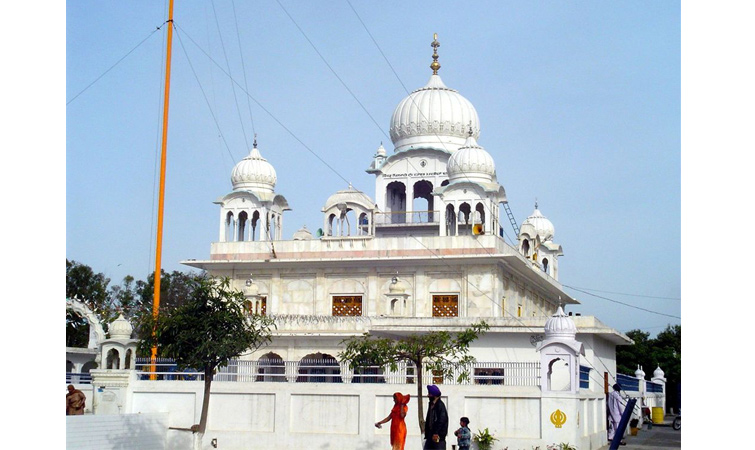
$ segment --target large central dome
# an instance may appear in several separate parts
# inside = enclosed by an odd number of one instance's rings
[[[452,152],[464,145],[470,128],[475,139],[479,138],[480,126],[478,115],[472,103],[455,90],[447,87],[437,73],[440,65],[437,61],[437,50],[433,56],[434,61],[431,67],[434,72],[426,86],[416,90],[400,102],[393,112],[390,128],[390,135],[396,151],[421,147],[430,147],[447,150]],[[436,48],[440,45],[436,39],[431,46]]]

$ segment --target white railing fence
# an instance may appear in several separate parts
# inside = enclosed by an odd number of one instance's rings
[[[413,363],[401,362],[394,371],[389,366],[364,366],[351,370],[346,363],[340,363],[334,359],[305,359],[298,361],[285,361],[278,359],[261,359],[257,361],[232,360],[227,366],[220,367],[214,376],[213,381],[224,382],[284,382],[305,383],[309,382],[328,383],[365,383],[410,384],[415,383],[416,369]],[[477,361],[463,368],[457,367],[452,370],[450,375],[443,376],[426,369],[423,370],[423,378],[427,383],[523,386],[540,386],[540,362],[481,362]],[[139,358],[136,362],[137,376],[142,380],[184,380],[191,381],[204,379],[204,374],[195,370],[180,368],[172,360],[162,359],[158,361],[154,372],[150,371],[151,367],[148,359]],[[468,378],[459,382],[458,378],[466,370]]]

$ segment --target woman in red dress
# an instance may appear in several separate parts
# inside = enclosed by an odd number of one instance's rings
[[[394,406],[388,416],[374,425],[378,428],[382,428],[381,425],[391,420],[391,428],[390,441],[392,446],[391,450],[404,450],[404,446],[407,434],[406,425],[404,419],[408,410],[408,403],[410,399],[410,394],[404,395],[398,392],[393,394]]]

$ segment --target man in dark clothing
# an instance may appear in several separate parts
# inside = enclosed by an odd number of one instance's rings
[[[446,439],[448,428],[448,417],[446,408],[440,397],[441,397],[440,389],[434,385],[427,385],[429,403],[425,421],[425,439],[424,450],[445,450],[446,446],[445,437]]]

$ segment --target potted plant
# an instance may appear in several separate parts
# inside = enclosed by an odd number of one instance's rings
[[[638,432],[638,426],[639,420],[636,418],[634,418],[630,420],[630,433],[632,436],[636,436]]]
[[[479,450],[491,450],[494,442],[498,440],[498,439],[492,436],[487,427],[483,430],[478,430],[478,432],[474,434],[472,440],[476,443]]]

